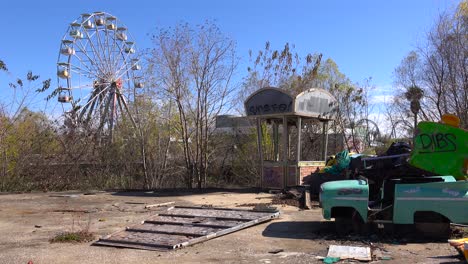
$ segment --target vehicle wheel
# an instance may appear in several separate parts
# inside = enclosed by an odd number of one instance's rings
[[[416,230],[422,235],[427,238],[444,239],[448,238],[450,236],[451,232],[450,223],[448,222],[428,223],[420,222],[416,222],[415,225]]]
[[[350,234],[353,230],[352,218],[346,217],[336,217],[335,220],[335,230],[338,235],[342,236]]]
[[[441,215],[436,213],[428,212],[418,212],[415,214],[414,225],[416,230],[423,236],[427,238],[444,239],[449,237],[451,233],[450,223],[448,219]]]
[[[353,230],[356,234],[363,235],[368,235],[369,233],[369,227],[368,223],[364,222],[364,221],[360,215],[357,211],[354,211],[352,217],[352,226]]]

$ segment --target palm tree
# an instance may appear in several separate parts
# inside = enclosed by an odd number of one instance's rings
[[[413,86],[408,87],[404,95],[409,102],[410,100],[410,107],[411,111],[414,115],[414,128],[413,132],[416,137],[417,116],[418,113],[420,109],[420,101],[424,95],[424,91],[419,87],[415,85],[411,85]]]

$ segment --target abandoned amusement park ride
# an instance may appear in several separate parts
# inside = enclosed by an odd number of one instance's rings
[[[57,96],[58,101],[62,104],[65,119],[70,126],[85,125],[103,132],[112,138],[112,133],[118,122],[126,119],[135,124],[134,116],[129,108],[130,102],[134,101],[139,88],[143,88],[142,77],[137,73],[141,68],[137,57],[135,44],[125,25],[116,17],[104,12],[96,12],[89,14],[83,14],[69,25],[68,29],[61,41],[57,65],[58,86],[49,97]]]

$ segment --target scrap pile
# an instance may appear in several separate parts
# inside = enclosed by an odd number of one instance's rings
[[[456,249],[465,259],[468,264],[468,238],[462,238],[460,239],[453,239],[448,241],[450,245]]]

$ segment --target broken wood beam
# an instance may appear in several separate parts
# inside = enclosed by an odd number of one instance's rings
[[[154,207],[161,207],[173,204],[176,202],[172,201],[170,202],[169,202],[154,204],[146,205],[145,207],[146,209]]]
[[[195,223],[177,222],[159,221],[151,220],[147,220],[143,223],[162,225],[169,225],[188,226],[200,227],[217,228],[221,229],[230,228],[236,225],[221,225],[209,224]]]
[[[174,214],[163,213],[157,215],[162,216],[178,217],[185,218],[211,218],[219,220],[228,220],[237,221],[248,222],[256,219],[245,218],[237,217],[232,217],[214,216],[195,215],[178,214]]]
[[[131,232],[138,232],[153,233],[158,234],[177,235],[194,237],[198,237],[206,235],[207,234],[203,234],[192,232],[176,232],[157,230],[153,230],[134,228],[127,228],[126,231]]]
[[[152,248],[153,248],[174,249],[178,247],[177,245],[168,245],[152,243],[139,242],[131,241],[126,240],[126,241],[110,239],[100,239],[99,241],[101,245],[106,245],[106,243],[112,244],[112,246],[117,246],[118,248],[120,244],[121,246],[119,247],[129,247],[125,245],[127,244],[129,245],[142,246]]]
[[[174,206],[175,209],[193,209],[208,210],[227,211],[231,211],[240,212],[238,211],[247,212],[256,212],[250,209],[231,208],[222,208],[212,207],[194,206]]]

